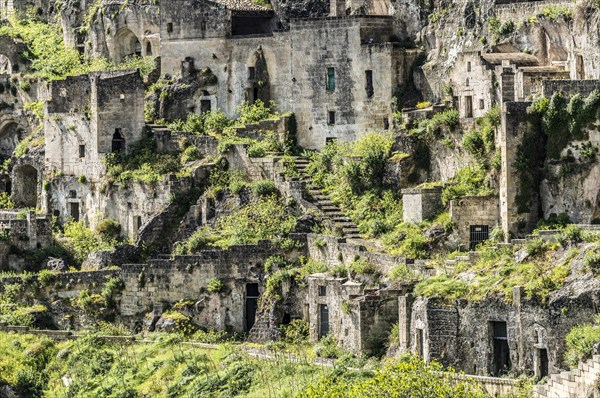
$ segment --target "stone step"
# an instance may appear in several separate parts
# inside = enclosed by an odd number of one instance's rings
[[[334,221],[334,224],[337,226],[344,228],[348,228],[357,229],[357,225],[352,222],[338,222]]]
[[[316,202],[316,204],[320,207],[335,207],[336,209],[340,209],[338,207],[334,205],[333,201],[324,199],[318,199]]]
[[[352,222],[352,221],[349,217],[345,216],[340,216],[342,217],[333,217],[330,219],[334,222]]]
[[[320,207],[320,208],[323,212],[327,214],[331,213],[340,214],[344,214],[338,207],[334,206],[322,206],[324,207]]]

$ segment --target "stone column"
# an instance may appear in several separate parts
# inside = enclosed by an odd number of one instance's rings
[[[398,323],[399,331],[399,347],[401,351],[410,351],[410,331],[411,321],[412,299],[410,293],[406,293],[398,297],[398,301],[399,319]]]

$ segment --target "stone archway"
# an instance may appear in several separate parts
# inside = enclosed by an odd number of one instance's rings
[[[13,172],[12,198],[16,208],[33,208],[37,207],[38,195],[38,170],[34,167],[30,165],[19,165],[21,166],[16,166]]]
[[[142,45],[138,37],[131,30],[127,28],[123,28],[116,34],[115,39],[115,62],[121,62],[133,56],[142,56]]]
[[[5,157],[11,156],[18,143],[19,139],[19,129],[17,123],[11,119],[0,122],[0,158]]]

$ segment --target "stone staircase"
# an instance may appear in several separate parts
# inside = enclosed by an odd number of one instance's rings
[[[600,355],[593,355],[591,359],[579,363],[578,368],[570,371],[565,371],[551,375],[547,383],[534,386],[534,397],[539,398],[577,398],[596,397],[600,395],[597,389],[597,383],[600,376]]]
[[[350,239],[362,239],[357,225],[348,217],[344,213],[338,206],[334,204],[328,196],[324,194],[322,188],[314,184],[306,172],[306,168],[308,167],[309,161],[306,157],[295,157],[295,166],[300,175],[300,180],[305,181],[307,192],[309,196],[307,199],[318,207],[328,220],[340,231],[343,238]]]

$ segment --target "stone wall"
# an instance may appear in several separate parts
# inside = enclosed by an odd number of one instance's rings
[[[406,222],[419,223],[439,213],[443,206],[441,198],[442,187],[437,187],[433,188],[420,188],[402,189],[403,210],[403,220]]]
[[[34,250],[48,247],[52,242],[52,224],[50,218],[45,216],[37,216],[35,211],[29,211],[24,214],[14,211],[2,211],[0,214],[0,249],[0,269],[8,269],[11,267],[18,272],[28,265],[13,252],[23,250]]]
[[[489,233],[499,222],[499,203],[497,195],[490,195],[488,196],[476,196],[464,197],[450,202],[450,217],[455,226],[455,230],[458,234],[463,245],[467,246],[470,242],[470,226],[488,226]]]
[[[598,397],[598,392],[597,383],[600,376],[600,355],[593,355],[593,357],[586,361],[581,361],[576,369],[568,371],[552,374],[546,384],[541,384],[534,386],[534,397],[539,398],[569,398],[592,397]]]
[[[527,113],[527,107],[532,103],[526,102],[507,102],[503,104],[499,142],[502,156],[500,178],[500,217],[503,230],[506,238],[510,234],[519,235],[532,230],[540,217],[538,213],[540,170],[544,157],[544,153],[539,151],[531,151],[530,149],[542,144],[539,126],[534,125]],[[516,161],[519,157],[527,163],[518,169]]]
[[[541,13],[542,10],[550,6],[556,6],[565,7],[571,9],[575,9],[575,3],[568,0],[548,0],[538,1],[534,0],[534,1],[507,2],[507,4],[500,4],[497,0],[494,9],[495,16],[502,21],[513,21],[515,24],[527,21],[530,17],[534,17]]]
[[[506,322],[506,327],[511,369],[514,373],[531,372],[538,377],[542,377],[541,350],[546,350],[548,371],[553,374],[563,368],[562,357],[565,350],[565,337],[572,327],[591,319],[595,313],[593,301],[597,299],[596,292],[589,292],[582,296],[552,300],[545,306],[534,300],[527,300],[521,288],[516,287],[513,291],[512,303],[491,298],[469,303],[462,301],[451,303],[431,299],[417,298],[412,306],[410,340],[410,345],[415,353],[422,349],[425,360],[437,359],[469,374],[484,375],[492,374],[494,370],[493,322]],[[421,332],[423,337],[422,347],[416,346]]]
[[[576,94],[580,94],[585,97],[595,90],[600,90],[600,80],[550,80],[542,82],[542,90],[543,96],[550,98],[555,92],[562,92],[566,96],[570,96]]]
[[[199,70],[209,68],[216,76],[218,83],[215,93],[209,92],[216,102],[216,108],[223,109],[228,116],[233,117],[237,106],[245,100],[254,100],[255,81],[251,78],[249,68],[260,68],[264,77],[258,94],[274,100],[279,111],[295,113],[298,125],[298,141],[303,147],[318,148],[324,146],[327,138],[353,140],[368,129],[383,130],[390,122],[392,111],[390,105],[394,90],[410,82],[413,64],[420,51],[405,49],[388,42],[392,34],[391,18],[374,17],[340,18],[292,21],[288,32],[277,32],[271,35],[224,38],[227,34],[216,28],[219,33],[211,34],[208,26],[204,35],[189,27],[199,25],[193,11],[185,18],[180,28],[174,26],[173,33],[162,32],[162,72],[172,76],[181,70],[182,61],[191,56]],[[180,2],[170,2],[161,15],[163,30],[179,12],[177,8]],[[327,90],[328,68],[334,68],[335,88]],[[225,14],[210,20],[227,26]],[[373,87],[367,87],[367,71],[371,72]],[[299,34],[304,40],[296,40]],[[231,90],[231,86],[242,89]]]
[[[123,145],[126,150],[141,139],[144,123],[144,88],[142,79],[138,71],[130,72],[106,72],[66,78],[66,80],[53,82],[50,88],[50,100],[46,103],[45,124],[46,162],[48,172],[52,174],[59,173],[70,176],[84,175],[89,180],[98,180],[105,172],[105,166],[102,162],[103,156],[112,151],[112,141],[118,135],[124,139]]]
[[[130,265],[123,266],[122,275],[125,284],[120,303],[119,312],[125,319],[138,320],[154,309],[163,310],[180,301],[193,301],[193,320],[200,326],[213,329],[234,331],[241,333],[248,330],[246,326],[246,283],[258,283],[261,293],[264,289],[264,262],[277,251],[267,242],[263,242],[256,246],[234,246],[226,250],[208,250],[196,255],[186,256],[176,256],[171,260],[151,260],[144,264]],[[208,292],[207,285],[213,279],[218,279],[225,285],[221,292]]]

